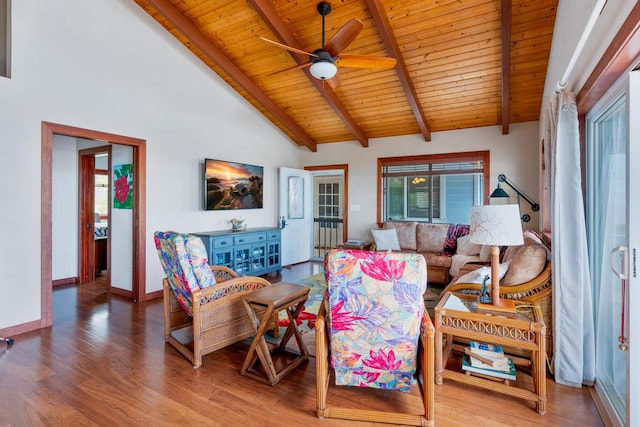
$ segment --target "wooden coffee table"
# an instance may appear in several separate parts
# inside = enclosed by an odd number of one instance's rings
[[[442,384],[445,378],[488,389],[535,402],[536,410],[541,414],[546,413],[546,376],[545,327],[541,309],[528,303],[520,303],[516,301],[517,313],[511,314],[494,314],[480,313],[476,311],[476,296],[446,292],[435,308],[435,370],[436,384]],[[454,351],[463,351],[465,346],[457,343],[471,340],[500,345],[508,356],[512,358],[516,366],[529,366],[533,381],[534,391],[492,380],[447,369],[448,358]],[[453,295],[457,296],[469,311],[455,309],[453,304],[447,302]]]
[[[296,320],[303,307],[310,291],[309,287],[282,282],[280,282],[253,292],[244,297],[243,301],[249,317],[256,331],[256,334],[241,369],[241,374],[273,386],[294,369],[309,358],[309,354],[298,330]],[[264,337],[273,315],[285,309],[289,319],[289,324],[279,344],[270,349]],[[275,352],[289,359],[283,368],[278,372],[272,356]],[[292,337],[295,337],[300,353],[298,354],[286,350],[285,346]],[[258,361],[262,365],[262,372],[259,368]]]

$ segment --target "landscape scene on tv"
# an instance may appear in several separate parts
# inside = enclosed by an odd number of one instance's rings
[[[239,163],[210,159],[205,159],[205,183],[206,189],[205,210],[214,210],[254,209],[263,207],[263,167]]]

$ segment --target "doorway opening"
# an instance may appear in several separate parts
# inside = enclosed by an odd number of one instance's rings
[[[312,260],[323,260],[327,251],[336,248],[347,240],[348,230],[348,215],[346,207],[348,203],[348,164],[304,167],[310,172],[313,178],[313,231]]]
[[[145,252],[146,216],[146,141],[141,139],[47,122],[42,122],[41,129],[41,189],[41,312],[40,327],[48,327],[52,325],[52,208],[53,143],[54,135],[59,135],[103,142],[131,147],[132,153],[132,165],[136,178],[133,182],[132,239],[132,260],[132,290],[128,296],[135,302],[141,302],[146,300],[145,265],[146,256]]]

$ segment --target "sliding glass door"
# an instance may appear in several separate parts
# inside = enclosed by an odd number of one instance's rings
[[[635,272],[635,251],[638,246],[638,203],[630,198],[630,194],[638,194],[640,140],[637,129],[640,118],[635,103],[639,95],[634,87],[639,77],[633,72],[616,85],[587,116],[587,216],[590,264],[593,285],[596,338],[596,389],[603,401],[610,417],[619,425],[634,425],[639,421],[635,406],[627,404],[638,400],[638,376],[632,372],[637,369],[629,361],[638,358],[638,350],[633,354],[633,343],[640,329],[630,316],[638,316],[628,307],[636,307],[639,302]],[[635,324],[635,330],[630,329]]]

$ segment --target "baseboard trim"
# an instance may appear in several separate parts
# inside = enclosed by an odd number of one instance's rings
[[[109,288],[109,292],[114,295],[117,295],[125,297],[131,300],[133,300],[133,292],[129,290],[118,288],[112,286]]]
[[[10,337],[40,329],[42,329],[42,324],[41,320],[37,320],[29,322],[1,329],[0,330],[0,336],[5,337]]]
[[[588,387],[589,392],[595,404],[599,414],[605,426],[610,427],[622,427],[625,425],[621,423],[610,403],[608,400],[603,399],[597,389],[600,389],[596,379],[596,383],[595,387]]]
[[[52,286],[54,287],[80,283],[78,277],[70,277],[68,278],[58,279],[52,281]]]

